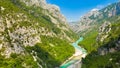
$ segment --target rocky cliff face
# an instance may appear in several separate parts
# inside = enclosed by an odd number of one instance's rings
[[[56,21],[59,22],[66,24],[68,24],[65,22],[67,22],[65,17],[60,13],[60,9],[57,5],[51,4],[49,4],[45,1],[47,0],[20,0],[20,1],[25,3],[27,7],[28,6],[33,6],[40,7],[46,10],[46,11],[44,11],[42,12],[46,15],[47,15],[52,19],[53,23],[56,23]],[[53,19],[54,17],[58,19],[59,20],[54,21]],[[52,16],[52,17],[49,15],[50,13]],[[48,11],[48,13],[46,12],[47,11]]]
[[[66,22],[66,20],[64,16],[60,13],[60,8],[55,5],[47,4],[45,0],[2,0],[2,3],[0,3],[0,12],[1,10],[0,17],[0,61],[4,61],[5,62],[0,62],[0,66],[5,68],[9,68],[15,67],[15,68],[19,67],[32,68],[53,68],[58,66],[65,60],[69,57],[71,56],[74,51],[72,47],[69,43],[70,42],[74,40],[76,38],[74,34],[69,28]],[[6,63],[7,65],[3,64]],[[69,50],[69,54],[68,52]]]
[[[120,30],[119,29],[120,27],[117,27],[120,25],[118,23],[114,23],[106,22],[102,25],[101,26],[99,29],[99,33],[97,37],[97,41],[98,41],[100,45],[104,45],[99,48],[98,49],[98,53],[101,55],[105,55],[109,53],[113,53],[119,51],[120,49],[120,38],[119,34],[120,36],[119,32]],[[114,24],[118,25],[116,26],[112,24]]]

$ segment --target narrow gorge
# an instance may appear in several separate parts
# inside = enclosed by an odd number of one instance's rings
[[[120,66],[120,2],[118,1],[109,0],[109,1],[103,0],[95,2],[97,4],[95,4],[89,0],[83,1],[78,1],[70,0],[72,1],[64,0],[66,1],[46,0],[0,0],[0,68],[119,68]],[[79,16],[79,20],[77,19]]]

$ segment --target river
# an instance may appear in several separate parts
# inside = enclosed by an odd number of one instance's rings
[[[83,57],[84,59],[87,54],[87,51],[83,48],[79,46],[78,47],[78,43],[82,41],[83,39],[83,37],[80,37],[76,42],[72,43],[72,45],[75,49],[75,52],[71,58],[63,63],[60,67],[61,68],[81,68],[81,60]]]

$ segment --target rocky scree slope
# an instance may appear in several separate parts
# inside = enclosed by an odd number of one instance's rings
[[[74,53],[74,49],[73,48],[69,43],[69,42],[74,41],[77,37],[69,28],[66,21],[65,17],[60,13],[60,8],[55,5],[47,4],[45,0],[1,0],[0,3],[0,67],[7,68],[54,68],[58,66]]]

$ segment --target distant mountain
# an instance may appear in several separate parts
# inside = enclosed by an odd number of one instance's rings
[[[83,31],[85,31],[89,29],[93,29],[91,28],[97,27],[97,25],[101,24],[101,22],[105,19],[109,18],[113,16],[119,15],[120,13],[120,2],[116,3],[109,5],[106,7],[100,10],[96,9],[94,9],[89,12],[80,18],[80,20],[77,24],[71,25],[72,30],[77,33],[79,33]]]
[[[77,35],[69,28],[65,18],[60,12],[60,10],[58,6],[49,4],[46,3],[46,0],[1,0],[0,3],[0,67],[5,68],[53,68],[57,67],[74,53],[74,50],[70,43],[77,39]]]

